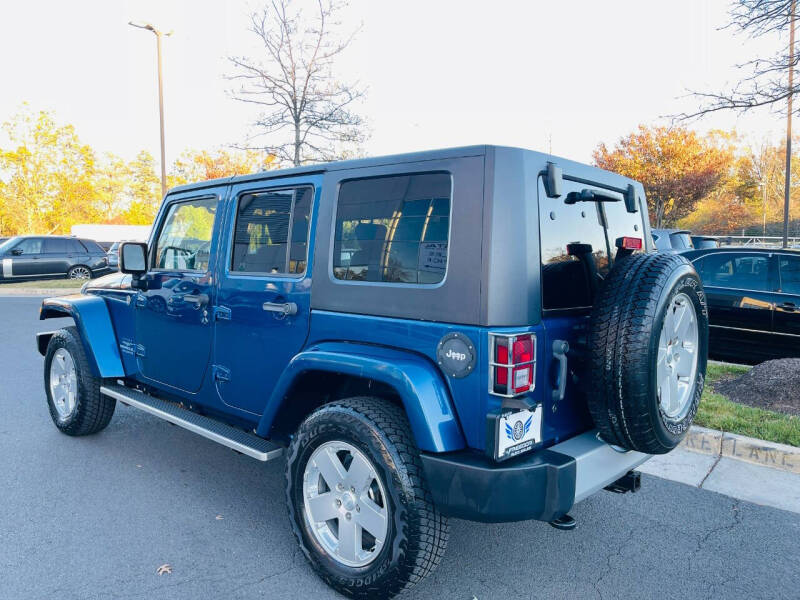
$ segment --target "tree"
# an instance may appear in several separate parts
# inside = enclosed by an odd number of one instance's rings
[[[137,156],[128,166],[130,173],[130,182],[128,192],[130,203],[128,208],[125,212],[126,223],[138,225],[151,225],[159,207],[161,199],[161,182],[155,168],[156,162],[152,155],[146,151],[141,151]]]
[[[239,151],[230,151],[222,149],[212,153],[206,150],[184,151],[178,159],[174,162],[169,179],[171,187],[193,182],[253,173],[266,170],[270,168],[275,159],[274,155],[268,155],[253,150]]]
[[[73,223],[95,220],[97,213],[94,200],[93,180],[95,171],[95,156],[91,148],[81,143],[72,125],[58,125],[52,114],[45,111],[35,112],[25,105],[21,112],[2,125],[11,146],[7,149],[0,149],[0,172],[3,176],[0,224],[2,234],[33,233],[66,233]]]
[[[733,156],[730,147],[719,145],[719,139],[700,139],[696,133],[685,128],[655,127],[651,128],[641,125],[637,131],[621,139],[611,151],[602,142],[592,154],[598,167],[625,175],[641,182],[645,189],[651,220],[656,228],[673,224],[693,211],[698,201],[706,196],[719,182],[730,165]]]
[[[310,162],[336,160],[343,146],[360,143],[364,138],[362,118],[353,111],[354,104],[365,94],[357,83],[344,83],[337,80],[333,71],[334,62],[350,44],[355,33],[338,38],[336,15],[344,5],[332,0],[317,0],[313,16],[308,18],[293,0],[272,0],[266,7],[250,16],[251,24],[249,30],[258,37],[264,51],[261,58],[228,57],[235,69],[229,79],[240,83],[240,87],[232,93],[235,100],[259,106],[261,111],[254,124],[257,131],[250,143],[265,136],[265,141],[256,146],[277,157],[279,161],[297,166]]]

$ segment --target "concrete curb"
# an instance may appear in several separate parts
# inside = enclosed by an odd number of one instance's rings
[[[692,452],[719,457],[724,457],[781,470],[800,475],[800,448],[744,436],[696,426],[692,427],[680,446]]]
[[[12,288],[6,289],[2,286],[0,286],[0,297],[5,296],[35,297],[46,296],[61,296],[80,293],[80,288],[69,289],[67,288]]]

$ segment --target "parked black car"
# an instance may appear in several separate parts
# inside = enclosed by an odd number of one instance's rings
[[[652,236],[658,251],[682,251],[692,249],[695,247],[692,240],[691,232],[687,230],[667,229],[652,229]]]
[[[76,279],[87,279],[110,272],[105,251],[95,241],[65,236],[16,236],[0,244],[0,259],[2,266],[0,273],[0,281],[42,278],[57,278],[64,277]]]
[[[710,325],[710,357],[735,362],[755,363],[775,358],[800,357],[800,251],[757,248],[729,248],[724,247],[689,251],[682,254],[693,262],[702,279],[708,302]]]

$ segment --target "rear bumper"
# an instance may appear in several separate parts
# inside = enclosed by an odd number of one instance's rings
[[[618,451],[599,439],[596,431],[590,431],[551,447],[500,463],[494,462],[480,454],[464,451],[454,453],[421,455],[428,483],[437,506],[446,515],[471,520],[486,522],[503,522],[525,520],[551,521],[567,513],[574,504],[615,481],[650,458],[648,454]]]

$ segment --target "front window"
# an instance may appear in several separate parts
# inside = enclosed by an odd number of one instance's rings
[[[156,249],[153,259],[153,266],[158,269],[185,271],[206,271],[209,267],[211,241],[218,199],[208,197],[173,203],[169,208],[156,243]]]
[[[43,243],[43,238],[25,238],[11,250],[18,251],[19,254],[26,255],[38,254],[42,253]]]
[[[769,272],[769,259],[768,255],[736,254],[725,253],[708,255],[703,259],[702,268],[702,277],[704,285],[754,291],[770,291]]]
[[[346,181],[341,184],[336,212],[333,264],[334,277],[341,280],[416,284],[438,284],[444,279],[447,266],[452,186],[451,177],[448,173],[422,173],[418,174],[388,176]]]

